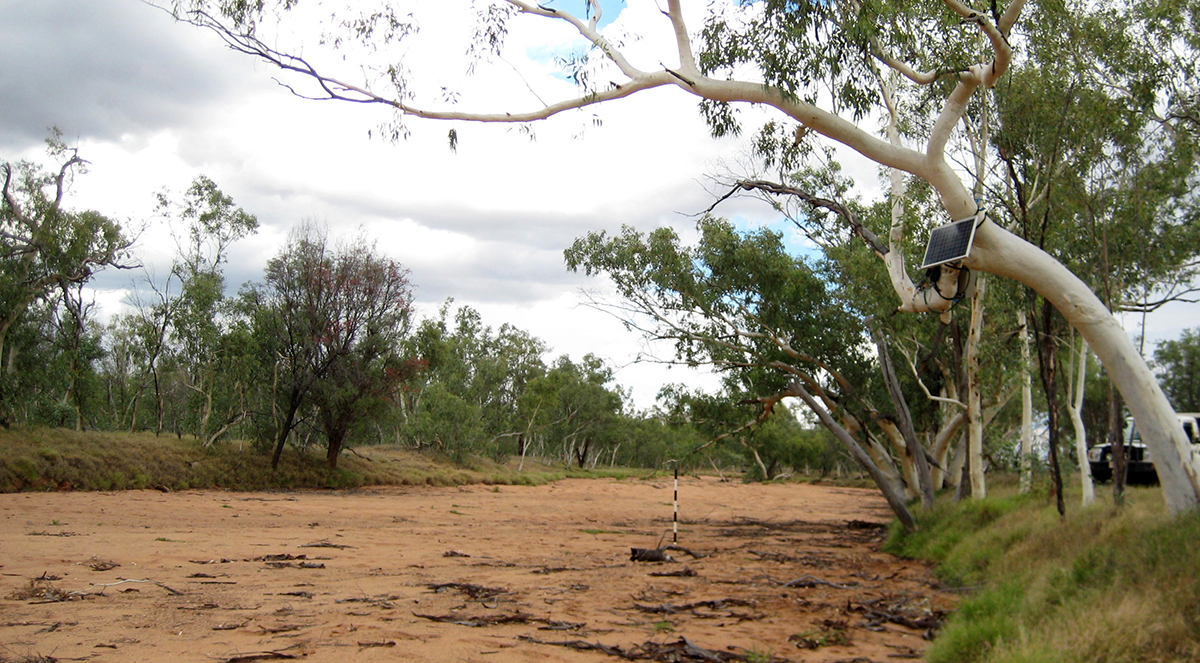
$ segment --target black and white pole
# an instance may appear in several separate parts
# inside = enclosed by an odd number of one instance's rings
[[[678,461],[674,465],[674,478],[673,517],[673,544],[677,545],[678,521]]]

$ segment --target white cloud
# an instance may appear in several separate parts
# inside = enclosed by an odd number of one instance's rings
[[[457,123],[458,150],[450,152],[446,123],[411,121],[412,137],[395,145],[367,137],[391,117],[382,107],[300,100],[271,80],[278,72],[228,50],[210,33],[174,23],[165,13],[136,0],[42,0],[0,4],[0,56],[9,64],[0,71],[0,146],[5,157],[36,157],[47,125],[57,123],[92,163],[91,172],[75,183],[76,202],[139,225],[152,220],[153,193],[164,186],[181,192],[197,174],[205,174],[261,221],[261,231],[233,248],[228,273],[232,285],[257,277],[297,223],[308,219],[327,224],[338,233],[363,232],[412,269],[422,307],[433,311],[447,296],[479,309],[490,326],[510,322],[576,358],[590,351],[619,365],[618,380],[634,389],[639,406],[649,405],[663,380],[716,385],[713,377],[632,362],[642,350],[639,339],[607,316],[579,306],[578,288],[601,286],[564,270],[561,252],[573,239],[591,230],[674,225],[686,232],[694,215],[713,203],[705,176],[719,169],[719,160],[742,149],[739,140],[712,141],[690,95],[676,89],[656,90],[534,124],[535,141],[510,126]],[[463,100],[503,112],[573,95],[571,84],[553,75],[553,56],[580,45],[579,36],[560,22],[526,18],[511,23],[505,60],[467,80],[461,55],[470,36],[469,3],[444,0],[419,0],[421,39],[403,54],[422,69],[417,89],[437,91],[443,85],[462,90]],[[651,69],[677,62],[669,23],[652,0],[630,0],[604,34],[621,43],[635,65]],[[301,39],[305,54],[357,77],[357,54],[323,55],[312,35],[283,34],[280,40]],[[717,211],[753,223],[774,216],[765,204],[734,198]],[[166,229],[147,230],[144,257],[148,264],[165,264],[173,250]],[[874,167],[845,150],[848,171],[861,173],[860,186],[869,193],[879,191]],[[103,277],[113,290],[98,297],[108,308],[133,275],[122,273]],[[698,30],[706,1],[688,2],[690,28]],[[299,11],[326,13],[323,4],[301,3]],[[621,3],[604,2],[608,19]]]

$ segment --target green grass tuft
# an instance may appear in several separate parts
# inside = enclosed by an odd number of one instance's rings
[[[937,575],[944,584],[967,589],[968,594],[927,653],[929,663],[1128,663],[1200,660],[1200,556],[1194,552],[1200,537],[1200,513],[1171,518],[1164,513],[1158,489],[1131,489],[1125,508],[1114,508],[1109,495],[1100,490],[1096,504],[1086,509],[1069,502],[1067,518],[1060,518],[1048,496],[1017,496],[1011,493],[962,503],[942,502],[919,518],[920,530],[910,534],[894,528],[886,547],[895,554],[932,560],[939,564]]]

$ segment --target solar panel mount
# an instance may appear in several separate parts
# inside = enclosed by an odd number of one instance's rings
[[[981,209],[976,215],[940,226],[931,231],[921,270],[950,262],[963,259],[969,256],[976,230],[982,220],[983,212]]]

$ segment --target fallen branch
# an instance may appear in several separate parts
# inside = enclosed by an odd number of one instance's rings
[[[850,589],[854,587],[853,585],[844,585],[820,579],[810,575],[806,575],[787,582],[772,581],[784,587],[801,588],[809,588],[821,585],[832,587],[839,589]]]
[[[180,596],[184,595],[184,593],[174,589],[160,582],[150,579],[118,579],[118,582],[110,583],[102,583],[100,584],[92,583],[90,587],[98,587],[105,588],[119,585],[127,583],[151,583],[164,589],[170,594]],[[103,594],[103,588],[100,593]]]

